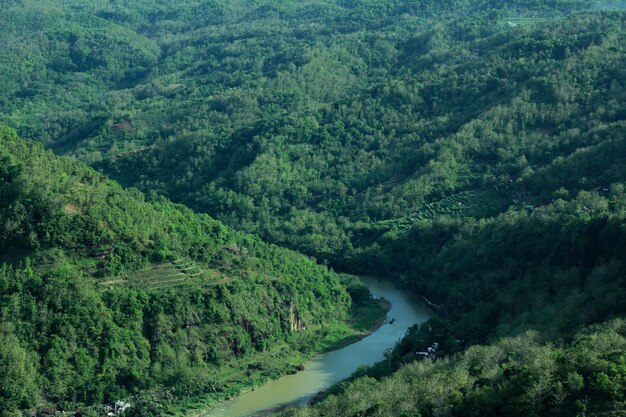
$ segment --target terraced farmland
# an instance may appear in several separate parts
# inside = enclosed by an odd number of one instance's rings
[[[108,289],[112,287],[125,287],[147,291],[152,291],[181,286],[190,286],[217,285],[228,282],[233,279],[218,271],[211,269],[204,269],[190,261],[180,260],[157,264],[120,278],[101,282],[100,284],[104,289]]]

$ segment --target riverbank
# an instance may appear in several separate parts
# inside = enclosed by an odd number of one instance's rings
[[[202,417],[247,417],[286,406],[297,406],[307,403],[320,392],[349,377],[362,368],[376,363],[384,359],[386,350],[394,347],[410,327],[417,323],[422,323],[430,317],[430,312],[410,294],[404,292],[388,282],[362,276],[361,281],[369,288],[375,300],[384,299],[376,303],[377,307],[386,304],[384,300],[388,301],[391,307],[387,316],[396,319],[385,320],[378,316],[373,324],[378,328],[367,337],[340,349],[317,355],[305,364],[305,370],[278,379],[217,405]],[[348,287],[353,300],[363,300],[366,294],[368,300],[373,301],[369,293],[358,287]]]
[[[302,369],[302,365],[316,355],[337,350],[357,342],[373,333],[385,323],[387,313],[392,306],[386,299],[372,299],[368,289],[355,277],[346,277],[352,289],[356,285],[366,289],[368,297],[359,299],[350,308],[350,317],[347,323],[322,326],[311,326],[305,331],[294,334],[294,339],[291,343],[278,346],[271,351],[248,356],[215,375],[216,386],[220,388],[220,391],[178,401],[168,407],[168,415],[178,417],[201,417],[218,404],[259,388],[286,375],[293,374]]]
[[[321,353],[340,349],[351,344],[355,343],[371,334],[380,328],[387,320],[387,314],[391,308],[391,303],[383,298],[373,300],[373,303],[365,306],[357,306],[351,310],[351,317],[350,326],[356,330],[354,334],[339,341],[328,349]],[[358,330],[363,328],[366,330]]]

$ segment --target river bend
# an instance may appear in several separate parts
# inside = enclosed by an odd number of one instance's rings
[[[338,350],[315,356],[305,364],[305,370],[270,382],[254,390],[242,394],[211,409],[200,417],[244,417],[266,410],[290,404],[302,404],[307,402],[320,391],[350,376],[359,366],[372,364],[384,359],[385,350],[394,346],[410,326],[426,321],[430,316],[427,309],[415,301],[413,297],[389,283],[371,278],[363,277],[360,279],[368,286],[374,297],[383,297],[391,303],[391,308],[388,314],[388,321],[393,321],[392,325],[387,323],[362,340]]]

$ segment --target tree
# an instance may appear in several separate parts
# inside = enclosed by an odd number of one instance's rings
[[[38,388],[35,379],[35,367],[29,353],[21,346],[17,337],[10,332],[10,325],[8,329],[0,330],[0,409],[7,413],[28,407],[34,404],[38,392]]]

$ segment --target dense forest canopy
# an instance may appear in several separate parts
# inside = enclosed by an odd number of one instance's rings
[[[331,396],[315,405],[280,413],[280,417],[364,416],[384,417],[389,416],[530,416],[623,415],[624,385],[626,370],[624,353],[626,349],[625,324],[623,320],[615,320],[583,330],[576,334],[568,344],[546,346],[534,332],[527,332],[516,337],[506,337],[489,346],[473,346],[450,359],[436,362],[422,361],[409,364],[381,382],[369,377],[360,378],[349,385],[341,396]]]
[[[126,190],[78,162],[58,158],[3,128],[0,160],[0,249],[4,262],[2,363],[17,363],[6,376],[35,382],[6,395],[14,409],[30,405],[40,393],[80,402],[101,401],[103,396],[165,387],[201,393],[219,386],[207,368],[285,343],[297,350],[306,345],[272,309],[288,312],[295,299],[302,318],[338,330],[351,302],[337,275],[298,254],[266,244],[246,233],[294,249],[343,271],[384,275],[427,300],[438,315],[428,325],[414,328],[381,365],[339,388],[315,407],[286,413],[300,415],[585,415],[623,408],[625,382],[623,349],[626,290],[626,4],[621,0],[495,0],[161,1],[1,1],[0,32],[0,121],[58,154],[74,157],[132,189]],[[69,351],[104,352],[96,343],[72,339],[48,321],[41,345],[26,344],[35,333],[33,303],[51,312],[44,285],[55,278],[67,286],[67,303],[86,297],[125,334],[118,353],[132,351],[137,363],[109,365],[107,353],[88,366],[79,364],[62,371]],[[155,282],[178,273],[201,290],[198,299],[179,289],[154,292]],[[436,340],[454,357],[439,363],[415,363],[415,353]],[[161,318],[171,330],[164,339],[145,334],[137,320],[154,327]],[[219,332],[210,326],[188,329],[182,316],[219,321]],[[247,297],[272,299],[252,313],[240,305]],[[421,392],[402,410],[393,392]],[[95,369],[107,369],[97,381],[80,382]],[[175,312],[155,312],[156,305],[184,306]],[[58,358],[45,359],[58,335]],[[62,381],[40,385],[40,372]],[[133,374],[114,381],[113,375],[129,367]],[[588,340],[600,340],[603,351],[593,352]],[[247,323],[249,313],[259,322]]]
[[[267,353],[296,360],[295,352],[313,352],[324,338],[347,333],[346,318],[351,301],[338,276],[302,255],[261,242],[258,238],[238,233],[205,215],[200,215],[153,194],[147,198],[136,190],[126,190],[81,163],[57,157],[40,145],[19,139],[12,130],[0,126],[0,249],[4,263],[0,268],[0,408],[5,416],[49,401],[66,410],[127,397],[148,391],[178,399],[210,392],[228,392],[224,376],[263,358]],[[285,371],[260,364],[256,370],[267,378]],[[306,333],[294,327],[293,317],[308,326]]]
[[[14,27],[8,45],[15,49],[2,64],[8,83],[1,98],[7,110],[2,118],[25,136],[42,141],[57,152],[75,155],[126,184],[162,194],[237,227],[328,261],[343,269],[359,267],[364,249],[381,244],[384,233],[410,227],[415,218],[434,219],[443,215],[485,217],[504,211],[511,205],[543,204],[562,186],[577,190],[609,185],[611,178],[592,179],[586,185],[542,181],[558,158],[573,158],[576,151],[593,145],[589,136],[604,135],[601,125],[620,121],[623,92],[623,18],[621,13],[565,17],[592,4],[576,1],[542,2],[382,2],[186,3],[170,5],[144,1],[133,7],[96,1],[89,6],[41,2],[12,6],[3,18]]]

